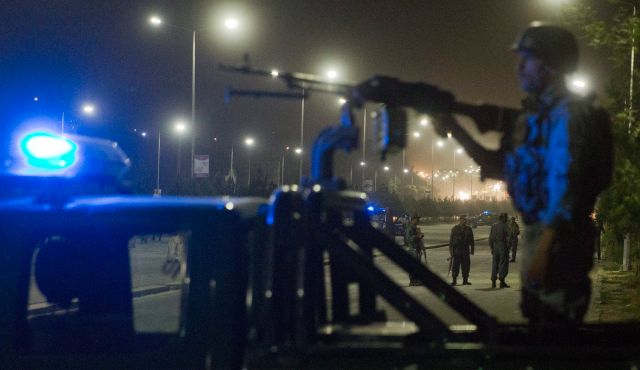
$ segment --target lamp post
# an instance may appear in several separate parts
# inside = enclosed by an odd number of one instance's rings
[[[159,196],[161,195],[160,180],[160,170],[161,148],[161,130],[158,130],[157,154],[157,164],[156,183],[156,187],[154,190],[154,195]]]
[[[160,167],[161,159],[161,146],[162,142],[161,138],[162,130],[158,129],[157,139],[157,143],[156,178],[156,185],[154,191],[154,195],[158,196],[162,193],[160,185],[160,177],[161,171]],[[184,132],[186,131],[187,127],[183,122],[178,122],[174,125],[174,129],[179,136],[181,137]],[[178,143],[177,166],[177,171],[178,177],[180,174],[180,148],[181,142],[180,138]],[[140,133],[141,136],[146,138],[148,135],[146,131]]]
[[[249,191],[250,191],[251,183],[251,149],[255,144],[255,139],[251,137],[246,137],[244,141],[245,146],[248,148],[248,180],[247,182]]]
[[[456,154],[462,154],[463,150],[460,148],[454,150],[453,155],[453,160],[452,189],[452,199],[455,200],[455,180],[457,175],[456,162]]]
[[[305,89],[302,90],[301,107],[300,132],[300,146],[296,150],[296,154],[301,154],[304,146],[304,127],[305,105]],[[300,155],[299,162],[299,176],[298,183],[302,183],[303,161],[304,156]],[[298,151],[299,148],[299,153]]]
[[[431,196],[433,201],[434,199],[435,194],[434,187],[434,164],[435,166],[434,159],[434,142],[438,147],[442,147],[444,146],[444,142],[440,140],[431,139]]]
[[[195,83],[196,49],[196,34],[199,32],[213,28],[214,27],[194,28],[184,27],[167,23],[167,26],[171,27],[192,33],[191,78],[191,159],[191,177],[195,176],[194,175],[195,140],[197,128],[195,117],[196,87]],[[224,23],[226,29],[231,30],[237,29],[239,24],[237,19],[233,18],[227,18]],[[150,24],[155,27],[159,27],[165,24],[164,20],[160,17],[156,15],[152,15],[149,19]]]
[[[181,173],[181,155],[182,137],[185,132],[187,127],[185,123],[183,122],[177,122],[174,127],[175,131],[177,132],[179,136],[178,141],[177,162],[177,174],[178,178],[180,177]]]

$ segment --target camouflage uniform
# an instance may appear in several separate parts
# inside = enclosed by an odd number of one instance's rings
[[[422,235],[423,235],[417,225],[413,225],[410,220],[406,225],[405,234],[405,240],[407,241],[409,248],[408,252],[412,255],[419,260],[421,260],[424,254],[423,248]],[[410,275],[410,285],[415,285],[419,283],[417,279]],[[426,257],[425,260],[426,263]]]
[[[471,227],[458,224],[453,227],[451,231],[449,243],[449,249],[452,260],[452,285],[456,285],[460,267],[462,268],[463,284],[469,284],[468,280],[470,269],[470,255],[474,253],[474,237]]]
[[[509,250],[511,251],[511,262],[515,262],[516,258],[518,242],[518,237],[520,233],[519,227],[514,218],[508,225],[509,236],[508,239]]]
[[[612,166],[612,142],[610,122],[607,114],[603,109],[595,107],[591,100],[571,94],[562,88],[549,88],[537,98],[531,97],[524,101],[525,112],[514,122],[504,124],[499,130],[505,133],[499,151],[478,150],[473,157],[482,167],[482,176],[496,178],[506,181],[515,207],[520,213],[525,226],[523,235],[521,277],[523,289],[522,304],[523,314],[533,322],[541,320],[570,323],[580,322],[587,310],[591,292],[591,285],[588,275],[593,263],[592,258],[594,251],[594,227],[589,217],[594,206],[597,195],[610,183]],[[544,288],[529,284],[526,275],[542,233],[547,228],[555,229],[556,235],[549,259]]]
[[[495,288],[497,278],[499,278],[501,288],[509,286],[505,283],[505,279],[508,273],[509,262],[509,233],[508,226],[504,221],[500,221],[492,226],[490,233],[489,242],[492,255],[492,271],[491,275],[492,285]]]

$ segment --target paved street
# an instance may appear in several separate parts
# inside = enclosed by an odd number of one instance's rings
[[[130,244],[130,252],[133,290],[137,292],[134,302],[136,329],[143,331],[173,331],[177,330],[180,302],[180,290],[176,290],[181,280],[182,270],[175,276],[169,271],[163,270],[169,250],[173,255],[174,239],[164,238],[160,241],[156,240],[143,243],[138,239]],[[519,311],[520,287],[518,263],[511,263],[507,280],[511,287],[503,289],[492,289],[490,280],[491,258],[487,239],[490,227],[482,226],[474,229],[474,239],[481,239],[476,242],[475,254],[471,258],[470,286],[457,285],[457,289],[488,313],[502,322],[516,323],[525,322]],[[381,256],[375,259],[376,264],[389,276],[418,300],[423,303],[435,314],[448,324],[465,324],[464,319],[446,307],[423,286],[409,287],[409,276],[385,257]],[[450,281],[448,274],[448,247],[427,250],[427,265],[446,281]],[[430,246],[447,243],[452,225],[421,226],[425,239],[425,245]],[[403,317],[380,297],[379,304],[387,313],[389,320],[403,321]],[[45,300],[37,289],[31,289],[31,304],[33,308],[44,304]],[[597,320],[598,315],[591,311],[587,320]],[[594,300],[599,299],[597,283],[594,289]],[[402,238],[397,236],[397,242],[402,243]]]
[[[469,281],[473,284],[469,286],[457,285],[457,289],[487,312],[503,322],[523,322],[524,320],[520,313],[519,306],[520,287],[518,263],[510,263],[507,281],[511,288],[499,289],[492,289],[490,277],[491,269],[491,255],[487,238],[490,230],[490,226],[481,226],[474,229],[474,239],[483,239],[476,242],[475,253],[472,257]],[[465,323],[464,319],[446,307],[434,296],[421,286],[409,287],[409,276],[385,258],[381,257],[377,261],[378,265],[399,284],[406,287],[407,291],[420,301],[425,304],[439,317],[449,324],[461,324]],[[447,260],[449,256],[448,247],[427,250],[427,265],[435,272],[445,280],[449,282],[451,277],[447,276],[449,264]],[[425,246],[447,243],[453,223],[445,225],[422,226],[421,230],[425,235]],[[402,316],[390,307],[389,312],[389,319],[401,320]],[[458,276],[458,284],[463,280]],[[399,242],[403,239],[398,237]]]

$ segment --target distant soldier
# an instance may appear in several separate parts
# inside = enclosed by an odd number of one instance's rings
[[[460,267],[462,268],[463,285],[472,285],[468,280],[470,268],[470,255],[474,255],[474,238],[472,229],[466,223],[466,216],[462,215],[460,218],[459,224],[453,227],[450,234],[449,247],[450,257],[452,260],[452,281],[451,285],[456,285]]]
[[[420,216],[415,214],[411,216],[410,222],[408,222],[405,231],[405,240],[407,241],[409,248],[409,253],[411,254],[419,260],[421,260],[424,252],[423,249],[423,240],[424,234],[420,230],[418,226],[420,220]],[[410,274],[410,286],[421,285],[420,281]]]
[[[511,250],[511,257],[510,262],[516,262],[516,256],[518,243],[518,239],[520,232],[520,230],[515,218],[516,217],[511,217],[511,220],[508,226],[509,233],[509,237],[508,241],[509,245],[509,249]]]
[[[492,255],[492,272],[491,274],[492,288],[496,288],[496,279],[499,278],[500,282],[499,288],[508,288],[510,287],[505,280],[508,273],[509,247],[509,239],[510,235],[509,228],[507,224],[507,213],[502,213],[499,217],[499,222],[492,225],[489,238],[489,243]]]

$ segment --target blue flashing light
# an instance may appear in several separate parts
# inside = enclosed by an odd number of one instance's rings
[[[372,212],[376,209],[372,206],[368,206],[367,209],[369,212]]]
[[[76,159],[77,144],[67,138],[61,137],[45,132],[35,132],[29,134],[23,138],[20,145],[22,153],[26,158],[28,164],[32,167],[44,170],[61,170],[70,167],[75,163]]]

